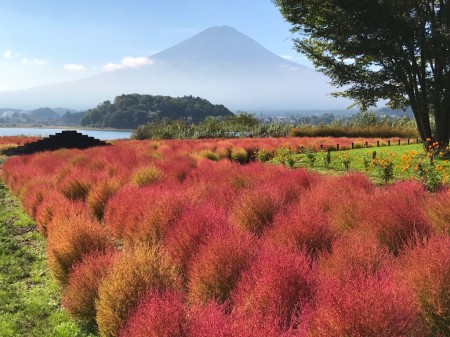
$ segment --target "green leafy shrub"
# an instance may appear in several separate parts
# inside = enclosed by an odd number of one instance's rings
[[[153,165],[147,165],[149,166],[142,167],[134,171],[131,178],[134,183],[141,187],[153,184],[159,181],[160,181],[163,176],[163,174],[160,169]]]

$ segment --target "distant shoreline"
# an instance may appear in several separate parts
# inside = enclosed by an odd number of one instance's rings
[[[10,125],[6,126],[0,125],[0,128],[6,129],[17,128],[42,129],[57,129],[74,130],[79,129],[83,130],[102,131],[107,131],[128,132],[132,132],[136,130],[134,129],[126,129],[108,128],[88,127],[69,125],[71,126],[63,125],[50,125],[20,124],[16,124],[14,125]]]

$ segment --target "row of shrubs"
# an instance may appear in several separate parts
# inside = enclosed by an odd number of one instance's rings
[[[415,123],[408,119],[379,118],[373,113],[359,113],[343,121],[336,119],[330,124],[318,124],[320,125],[286,123],[275,121],[268,123],[264,123],[248,113],[241,113],[234,116],[227,116],[222,118],[212,117],[202,122],[197,124],[183,120],[166,120],[156,121],[139,126],[132,134],[133,139],[193,139],[218,138],[274,137],[285,137],[289,135],[297,137],[341,137],[386,138],[417,138],[418,134]]]
[[[260,140],[217,141],[123,141],[109,147],[84,150],[66,150],[11,158],[3,165],[3,179],[21,201],[27,213],[36,219],[38,229],[47,240],[48,266],[63,295],[63,305],[73,317],[103,337],[187,336],[446,336],[450,334],[450,193],[446,191],[430,194],[418,183],[407,181],[377,189],[365,175],[323,176],[299,169],[295,170],[254,162],[242,165],[228,155],[238,150],[248,155],[252,149],[249,144],[261,146]],[[204,151],[218,155],[217,161],[207,159]]]
[[[361,127],[355,126],[351,127],[338,125],[321,125],[319,126],[303,126],[295,127],[290,130],[290,135],[296,137],[345,137],[356,138],[360,137],[367,138],[414,138],[418,137],[417,128],[403,128],[393,127],[388,125],[365,126]]]

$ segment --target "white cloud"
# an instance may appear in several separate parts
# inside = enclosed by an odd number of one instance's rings
[[[123,57],[120,64],[110,62],[106,64],[101,68],[105,71],[113,71],[126,68],[138,68],[142,66],[147,65],[153,64],[153,62],[150,58],[146,57]]]
[[[289,55],[278,55],[281,57],[288,60],[292,60],[295,58],[293,56]]]
[[[7,49],[4,53],[4,58],[8,59],[12,58],[13,54],[12,56],[12,51],[9,49]]]
[[[145,65],[151,64],[152,62],[150,58],[146,57],[135,57],[137,58],[129,57],[125,57],[122,59],[122,63],[125,67],[136,68]]]
[[[22,57],[20,63],[25,64],[42,65],[47,64],[47,61],[39,59],[33,58],[34,59],[30,59],[26,57]]]
[[[110,62],[103,66],[102,69],[105,71],[113,71],[124,68],[123,67],[123,65],[117,64]]]
[[[86,67],[84,65],[76,64],[67,64],[63,66],[64,70],[68,71],[69,72],[84,72],[86,71]]]

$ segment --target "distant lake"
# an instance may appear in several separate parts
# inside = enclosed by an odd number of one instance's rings
[[[0,128],[0,136],[17,136],[21,135],[30,136],[47,137],[47,136],[69,129],[49,128]],[[126,139],[130,138],[132,132],[128,131],[104,130],[92,130],[76,129],[76,131],[85,135],[93,137],[102,140],[107,140]]]

